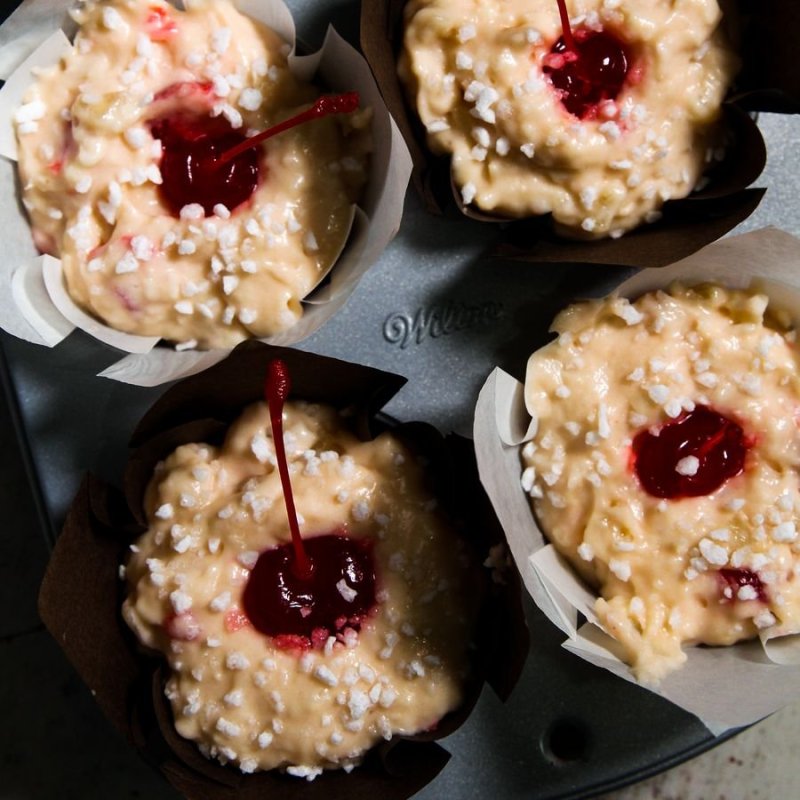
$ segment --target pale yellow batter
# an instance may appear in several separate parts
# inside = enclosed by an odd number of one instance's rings
[[[387,434],[363,443],[347,431],[333,408],[290,402],[284,413],[285,438],[302,533],[306,538],[344,528],[350,537],[373,537],[378,591],[378,608],[357,633],[351,630],[304,654],[281,649],[269,638],[242,621],[241,594],[259,552],[290,540],[266,405],[252,405],[231,428],[221,449],[195,443],[178,448],[158,469],[145,498],[149,529],[136,543],[126,568],[129,591],[123,615],[144,644],[164,652],[172,671],[166,688],[179,734],[196,741],[205,755],[236,764],[244,773],[281,767],[294,776],[313,777],[325,768],[351,768],[371,746],[398,733],[409,734],[428,729],[461,703],[476,597],[464,576],[469,574],[465,551],[424,486],[424,469],[394,436]]]
[[[636,80],[601,108],[598,118],[583,121],[567,112],[542,69],[543,60],[562,33],[557,1],[411,0],[406,7],[406,28],[399,70],[426,131],[429,144],[436,153],[452,154],[452,173],[464,203],[502,216],[521,217],[551,213],[560,232],[590,238],[620,235],[641,223],[655,221],[665,200],[686,197],[698,184],[708,163],[719,155],[715,123],[738,62],[719,32],[720,11],[716,0],[570,0],[567,4],[574,29],[582,25],[612,31],[633,48]]]
[[[523,446],[522,487],[531,497],[542,531],[599,594],[595,609],[603,625],[619,642],[639,679],[656,682],[684,661],[683,643],[730,644],[765,631],[800,630],[800,541],[798,537],[800,438],[800,377],[795,334],[784,319],[770,313],[766,296],[707,285],[647,294],[632,304],[620,297],[577,304],[560,313],[552,326],[559,338],[530,356],[525,385],[526,405],[539,426],[535,436]],[[696,406],[702,404],[737,420],[752,441],[743,472],[709,495],[672,500],[653,497],[643,490],[631,466],[631,443],[638,432],[664,424]],[[768,602],[761,602],[751,589],[727,587],[717,571],[724,568],[752,570],[764,585]],[[682,461],[673,468],[685,475],[698,465]]]
[[[175,219],[159,198],[161,146],[148,129],[148,121],[178,106],[225,117],[237,129],[256,132],[308,108],[321,92],[295,78],[286,65],[289,45],[269,30],[238,12],[229,0],[192,0],[182,12],[160,0],[110,0],[86,3],[74,14],[81,24],[71,52],[56,67],[41,73],[15,116],[23,197],[40,250],[61,256],[68,290],[75,301],[108,325],[122,331],[167,339],[183,347],[230,347],[247,336],[266,337],[290,328],[302,315],[301,302],[339,254],[349,230],[351,209],[364,183],[369,139],[369,111],[320,119],[266,142],[261,182],[250,201],[236,210],[217,205],[212,216],[204,217],[202,205],[188,204]],[[158,93],[182,83],[185,88],[163,101]]]

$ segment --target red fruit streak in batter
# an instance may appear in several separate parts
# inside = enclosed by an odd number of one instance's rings
[[[154,41],[165,41],[177,33],[177,23],[169,14],[167,10],[162,7],[156,6],[151,6],[148,11],[148,15],[145,20],[145,29],[150,39]]]
[[[724,568],[718,571],[723,584],[723,588],[729,588],[733,596],[729,599],[737,599],[738,592],[742,587],[749,586],[756,592],[758,602],[767,603],[769,600],[766,589],[758,574],[749,569],[735,568]]]

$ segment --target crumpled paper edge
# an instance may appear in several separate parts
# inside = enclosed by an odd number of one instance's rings
[[[520,489],[521,465],[519,452],[529,418],[519,418],[519,402],[512,399],[523,385],[497,367],[483,386],[475,409],[474,434],[480,477],[506,533],[507,540],[528,592],[545,615],[568,637],[563,646],[585,660],[610,671],[629,682],[637,683],[628,666],[617,656],[618,644],[599,627],[593,607],[596,596],[548,543],[537,524],[525,493]],[[696,716],[715,734],[756,722],[800,696],[800,636],[790,634],[779,638],[765,637],[727,647],[684,646],[688,662],[670,674],[657,687],[644,686]],[[720,241],[669,267],[644,270],[621,284],[615,292],[630,299],[680,280],[693,284],[713,280],[735,288],[754,287],[768,294],[775,306],[785,308],[800,323],[800,240],[773,227]],[[509,413],[516,413],[518,419],[509,419]],[[580,625],[580,616],[588,621]]]
[[[353,225],[342,253],[304,299],[305,314],[290,330],[261,341],[281,345],[294,344],[311,335],[342,307],[367,271],[399,230],[405,194],[412,168],[409,152],[379,93],[365,60],[330,27],[320,50],[308,56],[295,56],[296,36],[291,13],[282,0],[237,0],[236,5],[242,11],[276,30],[293,47],[289,59],[292,70],[308,80],[317,73],[332,90],[358,90],[363,106],[373,108],[373,143],[370,176],[360,208],[355,208]],[[38,292],[0,310],[0,326],[23,339],[53,347],[58,334],[66,328],[60,316],[96,339],[129,354],[101,372],[101,376],[140,386],[155,386],[190,374],[222,359],[230,350],[180,351],[155,346],[159,339],[123,333],[99,322],[78,307],[63,288],[63,276],[54,275],[58,258],[48,262],[34,256],[35,250],[31,241],[29,259],[5,267],[9,282],[15,282],[14,301],[24,295],[28,287],[39,284],[35,277],[13,278],[17,269],[29,274],[48,267],[45,283],[49,302]],[[16,157],[16,144],[11,117],[32,80],[29,68],[54,64],[68,47],[68,40],[62,31],[56,31],[17,67],[0,93],[0,154],[11,160]],[[34,13],[36,0],[26,0],[14,14],[24,19],[26,6]],[[18,224],[23,216],[18,208],[12,209],[6,224]],[[60,3],[58,8],[65,11],[70,3]],[[13,62],[14,50],[6,61]]]

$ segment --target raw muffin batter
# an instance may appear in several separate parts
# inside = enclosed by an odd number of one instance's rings
[[[159,0],[113,0],[85,3],[75,14],[81,25],[72,50],[57,67],[40,74],[15,117],[23,195],[39,249],[61,257],[68,290],[75,301],[110,326],[126,332],[161,337],[185,347],[230,347],[244,338],[270,336],[291,327],[302,315],[301,301],[338,257],[349,231],[352,209],[365,179],[369,112],[318,119],[267,141],[259,158],[254,150],[234,165],[229,185],[242,181],[242,173],[257,171],[254,194],[227,201],[197,184],[189,201],[175,205],[175,175],[166,171],[167,157],[192,140],[207,134],[220,140],[219,154],[236,142],[306,109],[320,95],[316,87],[299,82],[286,66],[289,46],[271,31],[238,12],[228,0],[193,0],[183,12]],[[202,171],[195,160],[194,177]]]
[[[351,768],[373,744],[396,733],[410,734],[430,728],[461,702],[476,600],[467,580],[466,554],[423,484],[423,469],[405,447],[390,433],[363,443],[346,430],[333,408],[296,402],[287,404],[284,416],[285,439],[301,529],[306,540],[338,530],[355,539],[372,541],[376,578],[376,606],[357,624],[341,619],[334,630],[313,633],[312,641],[266,636],[250,624],[242,599],[260,553],[286,543],[290,537],[266,404],[252,405],[231,428],[221,449],[195,443],[179,447],[157,470],[146,495],[146,509],[150,527],[134,546],[126,571],[130,593],[123,614],[144,645],[164,651],[173,673],[166,686],[179,734],[197,741],[205,754],[236,765],[244,772],[282,767],[291,774],[310,778],[327,768]],[[335,586],[347,602],[357,599],[348,578]]]
[[[796,523],[800,502],[797,467],[800,462],[800,381],[794,331],[782,315],[770,313],[766,295],[706,285],[647,294],[632,304],[620,297],[577,304],[560,313],[552,327],[559,338],[530,356],[525,386],[526,405],[539,426],[535,436],[523,446],[522,488],[532,497],[535,512],[544,534],[600,594],[595,609],[602,625],[621,645],[638,678],[655,682],[684,661],[682,643],[730,644],[763,632],[792,632],[800,629],[800,543]]]

